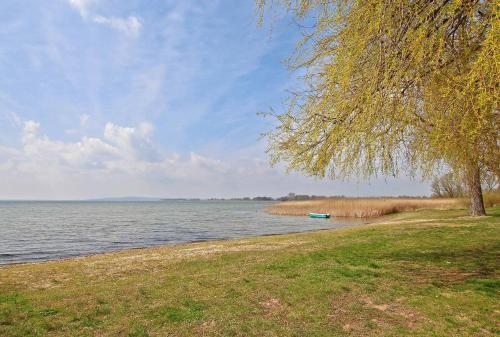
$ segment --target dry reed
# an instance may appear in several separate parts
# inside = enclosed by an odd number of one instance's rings
[[[463,199],[433,198],[330,198],[323,199],[296,201],[288,201],[275,204],[266,209],[267,213],[278,215],[306,215],[311,212],[322,213],[328,213],[335,217],[354,217],[358,218],[375,217],[405,211],[411,211],[419,209],[454,209],[467,207],[467,202]]]
[[[500,205],[500,190],[496,190],[498,191],[490,191],[483,194],[485,207],[491,207],[496,205]]]

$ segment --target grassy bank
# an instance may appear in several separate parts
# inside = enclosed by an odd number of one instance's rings
[[[219,241],[127,251],[55,262],[0,267],[0,336],[303,336],[493,336],[498,333],[499,309],[500,211],[498,207],[489,211],[491,216],[478,219],[467,218],[465,210],[431,210],[394,215],[385,218],[386,223],[334,230],[226,241]]]
[[[458,209],[467,207],[467,201],[463,199],[431,198],[330,198],[326,199],[307,200],[297,201],[289,201],[275,204],[266,209],[267,213],[278,215],[306,215],[311,212],[328,213],[338,217],[356,217],[360,218],[367,217],[376,217],[406,211],[412,211],[422,209]]]

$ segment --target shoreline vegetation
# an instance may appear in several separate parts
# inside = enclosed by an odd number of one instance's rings
[[[265,209],[268,214],[279,215],[305,216],[311,213],[327,213],[334,217],[367,218],[378,217],[391,214],[426,209],[438,209],[442,210],[463,209],[468,207],[468,200],[465,198],[440,198],[418,197],[373,197],[361,198],[335,197],[333,198],[325,198],[310,200],[305,200],[285,201],[271,205]],[[485,205],[489,207],[500,204],[500,192],[491,192],[484,195]]]
[[[463,209],[467,207],[467,202],[465,199],[451,198],[394,198],[389,197],[385,198],[334,198],[311,200],[289,201],[282,202],[272,205],[264,210],[270,214],[277,215],[283,215],[304,216],[310,213],[327,213],[334,217],[369,218],[375,217],[408,211],[413,211],[421,209],[439,209],[443,210],[456,209]]]
[[[0,266],[0,336],[115,336],[138,337],[173,335],[178,336],[401,336],[494,336],[498,331],[498,319],[500,210],[499,206],[488,209],[489,217],[467,217],[467,210],[424,210],[388,215],[376,223],[346,228],[222,241],[212,241],[128,250],[49,262]]]

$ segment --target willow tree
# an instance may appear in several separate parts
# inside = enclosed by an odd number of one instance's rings
[[[304,74],[305,90],[291,94],[288,111],[277,115],[278,123],[275,129],[269,133],[269,149],[273,163],[285,160],[290,168],[320,177],[343,178],[356,174],[368,177],[376,175],[397,175],[403,170],[421,174],[428,179],[436,169],[444,165],[462,173],[468,186],[472,216],[485,214],[482,198],[480,175],[485,170],[500,173],[499,111],[498,107],[500,58],[498,49],[500,34],[499,7],[494,1],[435,0],[256,0],[263,15],[281,8],[296,17],[301,24],[304,34],[289,62],[291,69],[301,69]]]

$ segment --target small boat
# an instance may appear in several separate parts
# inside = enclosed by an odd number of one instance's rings
[[[312,218],[322,218],[326,219],[330,218],[330,214],[318,213],[309,213],[309,217]]]

